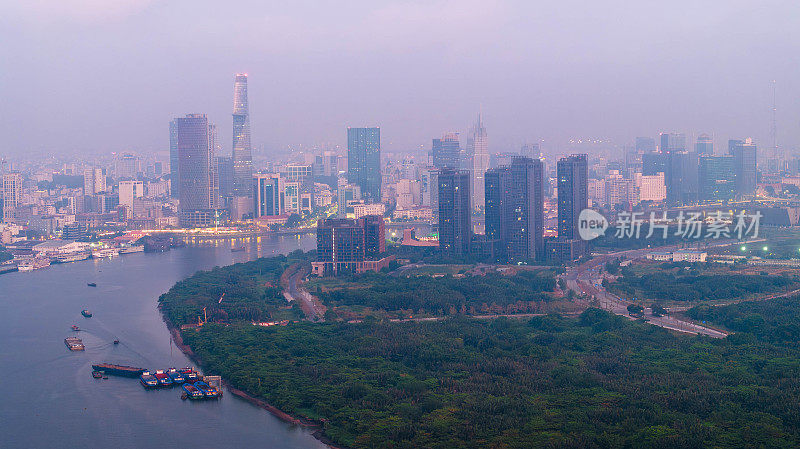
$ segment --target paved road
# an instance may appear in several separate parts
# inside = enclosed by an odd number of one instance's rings
[[[650,252],[675,250],[675,246],[630,250],[616,252],[597,256],[578,266],[569,268],[563,276],[568,288],[587,300],[594,298],[602,309],[609,311],[618,315],[634,319],[628,312],[627,307],[632,302],[626,301],[607,291],[602,285],[602,269],[607,262],[618,259],[627,260],[632,260],[645,257]],[[710,336],[714,338],[724,338],[728,333],[669,316],[656,317],[650,308],[644,310],[644,317],[650,324],[676,331]],[[725,242],[713,246],[728,246],[732,242]]]
[[[310,264],[298,264],[300,265],[290,267],[289,270],[294,269],[294,273],[287,278],[288,285],[284,293],[288,300],[293,301],[298,301],[307,317],[310,321],[323,321],[326,310],[325,306],[320,303],[319,300],[312,295],[305,289],[301,285],[303,280],[310,272]]]

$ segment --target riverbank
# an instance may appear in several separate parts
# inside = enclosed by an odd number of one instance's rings
[[[312,435],[319,441],[331,449],[347,449],[346,447],[337,445],[326,436],[323,429],[323,423],[303,418],[293,416],[283,411],[271,404],[245,391],[239,389],[228,383],[226,379],[222,379],[223,385],[234,395],[254,405],[267,411],[280,420],[288,424],[303,427],[309,430]],[[181,331],[170,323],[162,314],[163,321],[169,332],[175,345],[184,355],[201,368],[203,368],[203,362],[192,349],[183,342]]]

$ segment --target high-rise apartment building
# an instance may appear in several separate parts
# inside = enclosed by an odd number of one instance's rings
[[[523,261],[544,258],[544,242],[543,238],[544,222],[543,206],[544,202],[543,165],[542,160],[519,156],[514,158],[509,166],[500,167],[487,171],[485,177],[485,232],[487,240],[496,242],[498,256],[509,261]]]
[[[756,185],[757,153],[757,147],[750,137],[744,140],[729,140],[729,154],[734,157],[735,185],[737,194],[744,195],[750,195],[755,191]]]
[[[468,153],[472,160],[472,164],[471,168],[473,177],[472,202],[473,207],[479,209],[483,209],[484,205],[484,177],[485,173],[489,168],[490,158],[488,150],[488,136],[482,120],[482,114],[479,112],[477,120],[472,130],[472,134],[468,144]]]
[[[437,175],[438,189],[438,203],[439,247],[442,252],[454,256],[463,256],[468,254],[472,235],[471,179],[469,170],[440,169]]]
[[[433,139],[431,151],[431,162],[435,168],[439,169],[446,168],[452,168],[454,169],[459,167],[460,149],[459,134],[451,132],[443,135],[443,137],[438,139]]]
[[[380,140],[380,128],[375,127],[371,128],[347,128],[348,152],[348,172],[347,177],[349,182],[360,187],[362,199],[372,202],[381,202],[381,184],[382,178],[381,171]]]
[[[126,207],[126,215],[128,219],[136,217],[135,205],[136,198],[142,198],[144,195],[144,183],[141,181],[124,180],[119,182],[119,204]]]
[[[90,195],[97,194],[101,192],[105,192],[107,188],[106,178],[101,168],[88,168],[84,170],[84,195]]]
[[[23,179],[21,174],[16,172],[12,172],[2,174],[2,184],[0,184],[2,196],[2,214],[3,222],[10,223],[14,222],[15,218],[15,209],[21,202]]]
[[[214,128],[209,123],[205,114],[189,114],[184,117],[174,119],[177,133],[176,140],[178,155],[178,166],[180,201],[180,221],[183,226],[206,226],[220,223],[225,216],[219,209],[219,180],[217,172],[217,160],[214,153],[215,144],[214,137]]]
[[[248,98],[247,86],[248,74],[236,74],[234,82],[233,123],[233,135],[232,154],[234,175],[233,194],[237,197],[248,197],[252,195],[252,155]]]
[[[562,158],[557,163],[558,214],[558,238],[563,239],[578,239],[578,219],[580,212],[588,207],[588,159],[586,153]]]

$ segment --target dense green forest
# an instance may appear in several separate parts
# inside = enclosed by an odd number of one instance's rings
[[[687,312],[690,317],[696,320],[706,321],[721,325],[737,333],[737,338],[741,338],[745,335],[754,337],[774,344],[795,347],[800,347],[800,295],[791,297],[771,299],[767,301],[749,301],[722,307],[711,307],[706,305],[694,307]],[[800,360],[790,361],[796,371],[800,376]]]
[[[356,306],[391,312],[406,311],[418,315],[428,314],[432,315],[498,313],[517,313],[542,312],[544,304],[552,299],[550,293],[555,289],[555,272],[550,269],[525,270],[512,275],[493,273],[482,275],[457,277],[448,275],[440,277],[422,276],[394,276],[382,273],[366,273],[345,278],[343,287],[332,291],[312,290],[328,307]]]
[[[191,323],[197,323],[198,316],[202,316],[205,306],[209,321],[262,321],[303,318],[299,306],[289,304],[282,294],[279,279],[284,270],[292,263],[305,260],[307,256],[298,250],[286,256],[271,257],[198,272],[192,276],[177,283],[166,293],[159,298],[159,304],[166,319],[172,324],[178,326]],[[219,301],[224,292],[225,296],[220,304]]]
[[[733,273],[704,273],[702,266],[693,268],[687,264],[663,264],[666,268],[641,273],[626,267],[621,270],[622,275],[613,282],[606,283],[607,288],[614,293],[625,298],[677,301],[724,300],[747,298],[757,294],[774,292],[797,288],[800,284],[797,279],[786,276],[752,275]]]
[[[793,346],[770,343],[760,334],[745,333],[718,340],[702,337],[678,336],[660,328],[628,320],[591,308],[575,320],[549,315],[528,320],[451,318],[443,321],[391,323],[369,320],[359,324],[333,323],[301,323],[275,328],[212,325],[184,332],[184,338],[201,358],[206,370],[290,413],[322,421],[327,435],[335,442],[355,448],[433,448],[642,447],[680,448],[707,447],[800,447],[800,351]]]

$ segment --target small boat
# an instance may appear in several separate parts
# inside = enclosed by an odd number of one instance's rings
[[[214,387],[210,386],[206,383],[202,381],[198,381],[194,383],[195,387],[201,391],[202,391],[205,397],[211,399],[218,398],[219,394],[218,390]]]
[[[94,370],[93,372],[92,370],[92,377],[96,379],[99,379],[103,377],[103,373],[99,371]]]
[[[97,284],[93,282],[89,282],[91,283],[87,283],[87,286],[92,287],[97,287]]]
[[[81,311],[81,314],[85,317],[90,318],[88,317],[92,317],[92,312],[87,309],[85,309]]]
[[[146,388],[154,388],[158,386],[158,381],[156,377],[152,375],[149,371],[144,371],[140,376],[140,383]]]
[[[174,368],[171,368],[167,370],[167,374],[169,375],[171,379],[174,384],[183,384],[186,380],[184,376],[183,376],[181,372]]]
[[[114,345],[117,345],[121,342],[117,339],[116,338],[113,342]]]
[[[83,344],[81,339],[76,337],[67,337],[64,341],[66,346],[72,351],[84,351],[85,347]]]
[[[93,364],[92,368],[98,371],[102,371],[106,374],[110,374],[125,377],[133,377],[131,378],[139,377],[145,370],[144,368],[140,368],[122,365],[111,364],[107,363],[101,363],[99,364]]]
[[[187,397],[194,400],[204,398],[205,396],[204,392],[199,389],[190,383],[184,383],[181,387],[184,391]]]
[[[76,325],[72,325],[71,328],[74,331],[78,331],[81,329]]]
[[[239,246],[231,248],[231,252],[238,252],[245,251],[245,246]]]
[[[157,370],[155,374],[154,375],[155,377],[158,381],[159,386],[165,387],[169,387],[173,385],[173,382],[169,375],[162,370]]]

